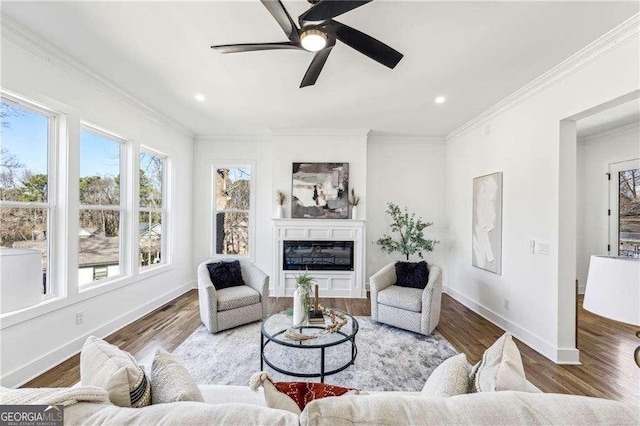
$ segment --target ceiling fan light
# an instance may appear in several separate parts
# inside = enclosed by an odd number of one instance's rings
[[[327,44],[327,36],[324,32],[317,29],[308,29],[302,33],[300,38],[302,47],[307,51],[316,52],[324,48]]]

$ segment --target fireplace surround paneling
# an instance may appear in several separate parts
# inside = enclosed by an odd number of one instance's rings
[[[307,269],[319,286],[321,297],[333,297],[356,298],[366,297],[364,284],[365,234],[365,221],[361,220],[301,219],[274,219],[274,259],[273,296],[292,296],[295,289],[295,278],[306,269],[298,263],[305,263]],[[285,258],[289,252],[294,260]]]

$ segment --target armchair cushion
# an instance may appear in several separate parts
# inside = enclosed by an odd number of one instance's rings
[[[422,297],[423,289],[404,287],[392,285],[379,292],[378,295],[377,302],[384,305],[411,311],[420,313],[422,309]]]
[[[425,261],[419,262],[397,262],[395,265],[397,279],[395,285],[403,287],[423,289],[426,287],[429,276],[429,270]]]
[[[217,311],[223,311],[240,308],[260,303],[260,293],[245,284],[241,286],[236,286],[222,289],[217,291]]]
[[[236,286],[244,286],[245,284],[242,277],[240,262],[236,260],[234,261],[227,261],[215,262],[207,264],[207,268],[209,272],[210,279],[216,290],[219,290]]]

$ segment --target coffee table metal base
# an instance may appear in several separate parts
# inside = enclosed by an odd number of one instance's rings
[[[355,340],[355,333],[350,339],[340,344],[351,343],[351,359],[345,364],[338,368],[329,371],[325,371],[325,351],[326,347],[309,347],[301,345],[294,348],[299,349],[309,350],[318,349],[321,351],[320,369],[320,373],[301,373],[285,370],[276,366],[271,362],[269,361],[264,352],[266,345],[271,342],[278,345],[278,341],[273,341],[261,333],[260,357],[261,361],[260,366],[261,372],[264,368],[264,363],[277,372],[295,377],[310,378],[320,377],[320,381],[324,383],[325,376],[336,374],[344,370],[350,366],[354,365],[357,354],[357,348]],[[324,327],[314,326],[304,326],[299,329],[324,329]],[[284,330],[272,336],[275,337],[286,332],[288,330]],[[347,335],[339,331],[337,333],[347,337]]]

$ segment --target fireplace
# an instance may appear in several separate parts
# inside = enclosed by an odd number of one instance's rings
[[[291,240],[283,240],[283,270],[289,270],[354,271],[354,241],[333,241]]]

